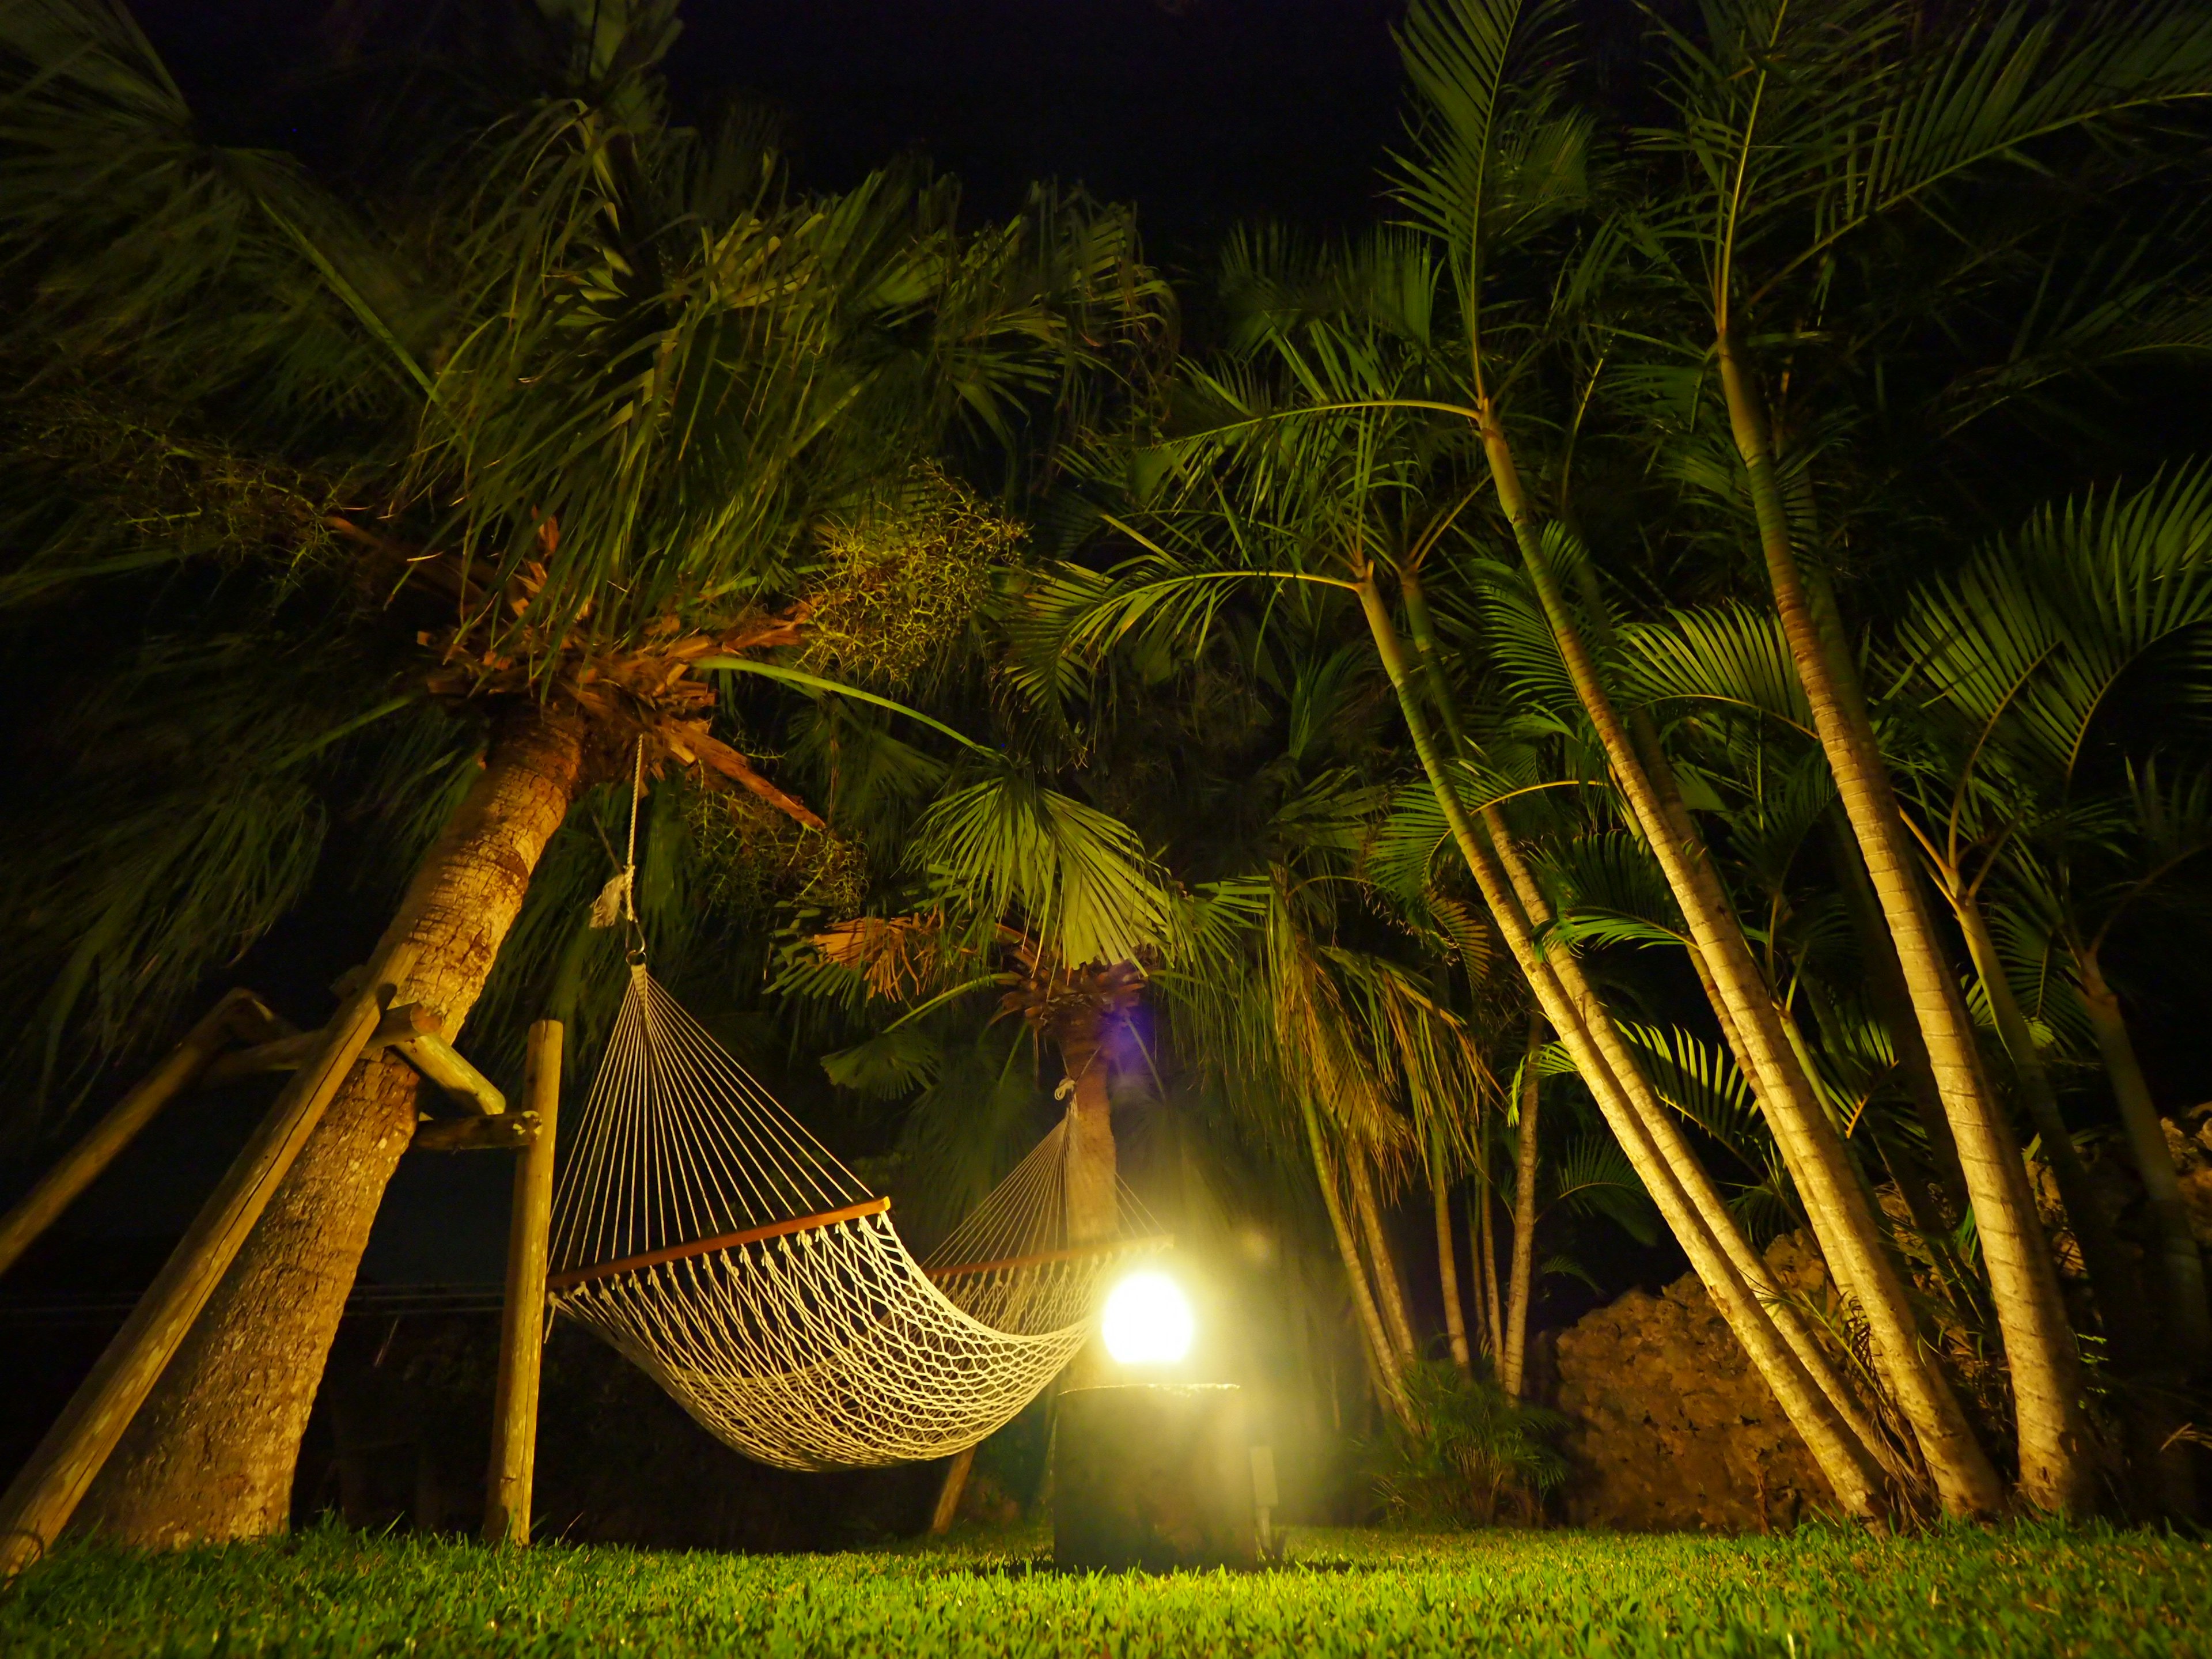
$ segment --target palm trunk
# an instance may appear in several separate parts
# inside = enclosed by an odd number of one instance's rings
[[[1462,807],[1410,680],[1403,651],[1379,592],[1370,578],[1356,586],[1375,643],[1440,808],[1483,897],[1547,1018],[1565,1044],[1617,1138],[1717,1306],[1849,1513],[1868,1515],[1879,1512],[1881,1474],[1872,1455],[1782,1335],[1652,1138],[1664,1115],[1652,1099],[1648,1116],[1627,1091],[1619,1065],[1640,1079],[1621,1041],[1594,994],[1571,995],[1562,979],[1574,963],[1571,954],[1561,955],[1559,971],[1536,947],[1527,919],[1499,858]]]
[[[1789,1167],[1827,1261],[1863,1310],[1890,1381],[1950,1513],[1993,1514],[2002,1501],[2002,1487],[1948,1383],[1929,1362],[1904,1279],[1887,1254],[1881,1228],[1846,1148],[1820,1101],[1696,826],[1666,771],[1647,763],[1612,703],[1540,543],[1502,432],[1486,420],[1483,436],[1495,486],[1575,689],[1607,756],[1609,767],[1685,917],[1703,980],[1731,1047]]]
[[[1866,986],[1876,1012],[1890,1035],[1898,1073],[1926,1138],[1935,1176],[1948,1210],[1946,1226],[1954,1226],[1971,1202],[1955,1143],[1896,953],[1849,822],[1832,811],[1827,815],[1844,903],[1859,940]]]
[[[1627,1108],[1634,1113],[1711,1237],[1742,1281],[1765,1309],[1767,1318],[1863,1449],[1881,1463],[1901,1486],[1911,1486],[1918,1477],[1893,1450],[1832,1362],[1820,1340],[1796,1310],[1784,1301],[1763,1260],[1755,1253],[1680,1129],[1674,1114],[1658,1099],[1571,951],[1546,957],[1547,969],[1575,1007],[1592,1011],[1584,1035],[1597,1047]],[[1506,873],[1525,925],[1540,927],[1551,920],[1549,907],[1497,808],[1483,811],[1490,846]],[[1735,1052],[1740,1055],[1727,1000],[1719,995],[1703,955],[1692,949],[1689,956]],[[1417,581],[1406,588],[1409,620],[1421,635],[1431,631]],[[1439,676],[1431,678],[1431,693],[1447,708],[1450,700]]]
[[[2000,1036],[2014,1066],[2020,1093],[2037,1128],[2099,1306],[2114,1358],[2124,1370],[2135,1371],[2150,1360],[2154,1346],[2150,1316],[2134,1265],[2104,1212],[2063,1117],[2056,1091],[2001,960],[1976,896],[1949,878],[1942,882],[1968,946],[1970,957],[1984,988]],[[2161,1139],[2159,1157],[2166,1158]]]
[[[2177,1359],[2192,1379],[2201,1376],[2212,1352],[2212,1322],[2209,1322],[2204,1268],[2157,1109],[2117,997],[2103,975],[2096,951],[2077,948],[2075,955],[2081,986],[2134,1163],[2144,1187],[2156,1231],[2166,1336]]]
[[[1528,1319],[1533,1287],[1534,1231],[1537,1219],[1538,1121],[1540,1093],[1538,1065],[1544,1037],[1543,1018],[1532,1013],[1519,1108],[1511,1271],[1499,1379],[1507,1393],[1516,1398],[1523,1397]]]
[[[1441,1129],[1432,1127],[1429,1171],[1440,1285],[1449,1346],[1455,1364],[1463,1374],[1472,1372],[1471,1358],[1459,1281],[1455,1242],[1449,1203],[1449,1186]]]
[[[1494,1370],[1504,1358],[1504,1328],[1495,1234],[1495,1194],[1486,1180],[1476,1200],[1479,1206],[1479,1245],[1484,1266],[1484,1299],[1487,1348]]]
[[[79,1526],[124,1543],[157,1547],[261,1536],[285,1529],[301,1437],[382,1194],[416,1128],[417,1075],[389,1053],[354,1070],[273,1198],[252,1235],[79,1510]],[[563,819],[581,781],[582,749],[580,729],[532,704],[507,712],[496,725],[483,773],[416,873],[376,953],[406,940],[421,952],[397,996],[441,1012],[447,1030],[459,1030],[523,902],[536,861]]]
[[[1301,1097],[1301,1105],[1317,1181],[1376,1384],[1384,1404],[1401,1423],[1412,1427],[1412,1412],[1404,1388],[1402,1368],[1388,1339],[1343,1203],[1333,1161],[1329,1156],[1318,1115],[1310,1097]]]
[[[1366,1158],[1355,1147],[1347,1157],[1348,1173],[1354,1200],[1354,1207],[1370,1259],[1385,1327],[1398,1354],[1401,1369],[1419,1358],[1420,1349],[1409,1321],[1401,1280],[1387,1237]]]
[[[1060,1052],[1065,1074],[1073,1084],[1067,1117],[1071,1138],[1066,1155],[1066,1221],[1071,1243],[1085,1243],[1113,1237],[1120,1227],[1118,1161],[1112,1127],[1109,1072],[1103,1041],[1103,1015],[1096,1007],[1077,1003],[1053,1020],[1053,1036]]]
[[[2023,1492],[2036,1507],[2051,1511],[2087,1510],[2094,1494],[2078,1355],[2013,1130],[1984,1076],[1959,986],[1936,936],[1890,782],[1856,698],[1856,671],[1827,647],[1796,559],[1762,409],[1724,325],[1717,337],[1721,376],[1782,626],[1820,740],[1887,923],[1960,1157],[2013,1383]]]

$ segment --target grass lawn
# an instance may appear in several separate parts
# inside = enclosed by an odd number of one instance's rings
[[[523,1553],[322,1530],[276,1543],[149,1557],[84,1548],[58,1555],[0,1596],[0,1652],[10,1659],[88,1655],[722,1653],[751,1655],[1524,1654],[1697,1655],[2212,1655],[2212,1547],[2149,1534],[2035,1528],[1880,1542],[1844,1530],[1811,1529],[1774,1540],[1507,1532],[1448,1535],[1306,1530],[1293,1534],[1288,1565],[1252,1575],[1082,1576],[1054,1573],[1041,1534],[993,1534],[939,1547],[815,1556],[744,1557],[550,1546]]]

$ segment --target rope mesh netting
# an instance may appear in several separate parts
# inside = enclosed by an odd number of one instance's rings
[[[703,1426],[738,1450],[765,1462],[800,1469],[883,1465],[943,1457],[977,1444],[1035,1397],[1085,1341],[1102,1274],[1118,1257],[1148,1245],[1140,1208],[1124,1188],[1122,1236],[1090,1243],[1067,1237],[1066,1123],[1054,1129],[923,1264],[908,1252],[878,1200],[741,1066],[637,965],[558,1183],[552,1240],[554,1303],[644,1369]]]

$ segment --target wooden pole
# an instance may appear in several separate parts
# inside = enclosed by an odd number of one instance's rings
[[[521,1151],[515,1173],[493,1437],[484,1522],[485,1541],[525,1547],[530,1542],[535,1445],[549,1261],[549,1242],[563,1030],[558,1022],[541,1019],[529,1029],[525,1084],[529,1112],[538,1119],[537,1134]]]
[[[0,1498],[0,1580],[9,1579],[41,1557],[60,1534],[86,1492],[228,1267],[378,1024],[390,987],[412,970],[419,949],[405,943],[392,950],[363,989],[347,1001],[325,1029],[324,1048],[294,1076],[76,1395]]]
[[[948,1464],[933,1510],[929,1532],[932,1536],[942,1536],[949,1532],[955,1520],[975,1460],[976,1448],[971,1447],[954,1455]]]
[[[161,1062],[51,1168],[24,1198],[0,1221],[0,1274],[4,1274],[53,1222],[102,1173],[174,1097],[191,1086],[226,1043],[236,1036],[259,1037],[279,1023],[251,992],[235,988],[222,998]]]

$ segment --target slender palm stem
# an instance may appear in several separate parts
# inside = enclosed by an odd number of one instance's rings
[[[1496,854],[1462,804],[1413,686],[1401,641],[1380,593],[1369,576],[1357,586],[1376,651],[1400,702],[1401,712],[1450,831],[1508,945],[1551,1025],[1566,1045],[1613,1133],[1728,1322],[1826,1476],[1839,1503],[1851,1514],[1872,1515],[1881,1508],[1881,1474],[1875,1460],[1784,1340],[1658,1150],[1591,1029],[1612,1024],[1595,1000],[1572,998],[1535,944],[1524,913]]]
[[[1736,446],[1744,464],[1767,570],[1784,630],[1821,742],[1890,931],[1961,1158],[2014,1385],[2023,1492],[2037,1507],[2053,1511],[2086,1510],[2093,1498],[2087,1425],[2081,1402],[2079,1358],[2015,1138],[1983,1071],[1960,988],[1936,938],[1890,782],[1868,729],[1851,720],[1843,683],[1856,673],[1828,649],[1797,563],[1762,405],[1725,327],[1717,333],[1721,375]]]
[[[2158,1261],[2165,1294],[2165,1330],[2181,1364],[2192,1377],[2201,1375],[2212,1354],[2212,1321],[2209,1321],[2203,1255],[2195,1238],[2161,1121],[2117,996],[2103,975],[2097,951],[2079,946],[2074,953],[2080,984],[2132,1156],[2146,1192],[2158,1237]]]
[[[1519,1398],[1524,1392],[1528,1323],[1533,1285],[1534,1233],[1537,1218],[1538,1128],[1540,1094],[1538,1063],[1544,1042],[1545,1028],[1542,1014],[1532,1011],[1520,1093],[1511,1268],[1499,1380],[1508,1394]]]
[[[1872,1422],[1802,1316],[1784,1298],[1765,1263],[1753,1249],[1668,1107],[1658,1099],[1572,951],[1559,951],[1544,956],[1546,969],[1576,1006],[1597,1012],[1586,1034],[1601,1054],[1612,1080],[1721,1251],[1761,1304],[1789,1347],[1863,1448],[1883,1463],[1900,1486],[1910,1488],[1918,1478]],[[1508,878],[1524,930],[1543,927],[1552,920],[1549,904],[1497,805],[1485,807],[1480,820],[1485,841]],[[1423,634],[1432,632],[1432,624],[1416,582],[1407,605],[1409,624]],[[1431,681],[1431,696],[1449,708],[1449,690],[1439,678]],[[1725,1018],[1725,1004],[1716,997],[1715,1005]],[[1441,655],[1431,648],[1428,659],[1433,665]]]
[[[1881,1359],[1950,1513],[1993,1514],[2002,1502],[2002,1487],[1948,1383],[1929,1361],[1902,1274],[1890,1259],[1877,1217],[1841,1137],[1825,1111],[1696,827],[1676,791],[1667,799],[1611,700],[1545,549],[1505,435],[1487,408],[1481,435],[1498,495],[1581,704],[1596,731],[1615,780],[1684,915],[1702,980],[1802,1199],[1827,1261],[1868,1320]]]
[[[1356,1148],[1352,1148],[1346,1160],[1353,1196],[1353,1206],[1368,1253],[1383,1321],[1401,1367],[1417,1358],[1420,1349],[1412,1328],[1404,1297],[1402,1284],[1383,1224],[1367,1158]]]
[[[1301,1092],[1300,1103],[1317,1181],[1368,1355],[1383,1404],[1401,1422],[1411,1424],[1412,1410],[1405,1394],[1401,1367],[1386,1335],[1344,1206],[1337,1176],[1311,1097]]]
[[[1464,1373],[1471,1371],[1471,1357],[1459,1280],[1455,1239],[1449,1200],[1450,1188],[1441,1125],[1431,1125],[1429,1173],[1440,1285],[1449,1344],[1455,1364]]]

